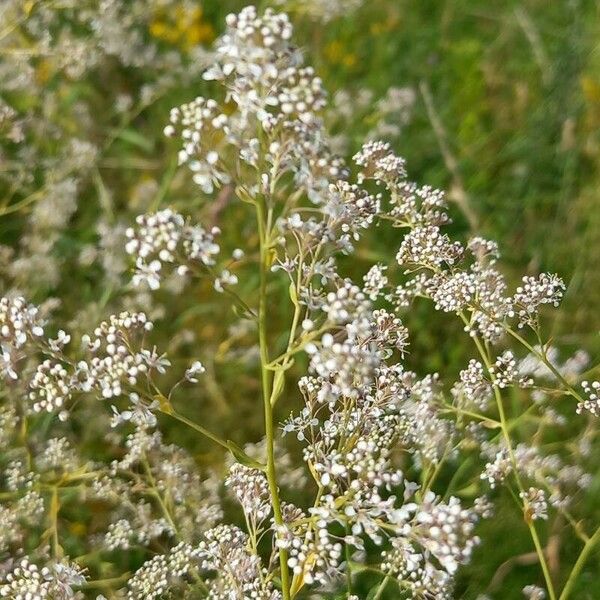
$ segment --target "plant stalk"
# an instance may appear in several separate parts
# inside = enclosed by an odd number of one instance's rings
[[[586,561],[596,545],[600,540],[600,527],[598,527],[593,535],[586,542],[571,572],[560,596],[558,600],[567,600],[571,593],[579,575],[581,572]]]
[[[277,482],[274,448],[274,434],[273,411],[271,400],[271,373],[267,367],[269,363],[266,319],[267,309],[267,275],[269,270],[268,257],[268,243],[266,233],[262,199],[258,199],[256,203],[256,213],[259,231],[260,255],[260,279],[258,317],[258,329],[261,369],[262,394],[263,398],[267,457],[267,466],[266,473],[273,509],[274,520],[276,527],[283,526],[283,520]],[[281,588],[283,600],[291,600],[287,550],[279,548],[279,556],[281,579]]]
[[[517,463],[513,448],[508,425],[500,392],[498,386],[492,381],[492,386],[499,415],[501,429],[513,467],[515,479],[520,492],[524,494],[525,490],[520,477]],[[546,584],[550,600],[556,600],[556,595],[549,569],[540,541],[536,528],[533,522],[529,517],[525,518],[539,560]],[[492,364],[487,351],[482,344],[478,337],[474,336],[473,339],[479,353],[489,373],[491,373]],[[463,313],[459,314],[465,325],[469,325],[468,321]]]

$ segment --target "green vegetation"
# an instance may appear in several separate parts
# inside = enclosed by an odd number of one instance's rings
[[[125,232],[138,215],[169,207],[206,227],[219,226],[223,255],[242,247],[247,255],[237,272],[236,295],[267,303],[260,326],[274,347],[285,349],[292,312],[286,278],[264,283],[253,263],[269,264],[250,206],[238,200],[232,184],[207,195],[194,183],[188,169],[176,166],[179,143],[163,136],[171,108],[212,93],[215,83],[201,79],[209,49],[223,30],[226,16],[247,4],[228,0],[132,0],[113,20],[139,36],[113,52],[100,45],[106,41],[83,12],[97,10],[98,1],[7,0],[0,8],[0,297],[18,291],[77,339],[111,314],[143,309],[156,324],[152,337],[180,374],[196,359],[207,368],[200,385],[180,389],[174,399],[180,414],[242,448],[264,435],[259,354],[254,332],[238,302],[214,291],[212,279],[199,280],[179,290],[133,291],[129,283],[133,265],[124,251]],[[567,284],[561,309],[542,313],[543,330],[564,361],[582,347],[591,357],[587,380],[599,379],[600,320],[600,5],[592,0],[370,0],[326,22],[305,12],[304,2],[283,3],[295,27],[295,40],[331,95],[323,117],[347,162],[376,131],[406,160],[409,179],[447,190],[452,220],[447,232],[461,241],[475,234],[498,242],[503,259],[500,267],[512,291],[526,274],[557,273]],[[569,417],[567,425],[557,430],[521,416],[509,424],[521,440],[535,437],[546,450],[575,461],[593,476],[589,487],[578,494],[573,514],[558,514],[538,526],[551,579],[561,591],[586,541],[600,521],[597,418],[576,415],[573,405],[559,397],[556,410]],[[482,543],[458,575],[455,598],[518,600],[525,585],[544,585],[539,559],[510,489],[498,488],[495,516],[477,527]],[[434,310],[431,302],[417,301],[401,316],[410,333],[405,363],[420,376],[437,371],[450,383],[477,353],[474,344],[456,342],[464,323]],[[62,501],[70,507],[60,513],[63,552],[70,557],[84,555],[84,535],[100,535],[109,519],[105,505],[72,502],[82,490],[73,484]],[[356,253],[340,260],[340,272],[358,282],[374,262],[393,263],[404,232],[379,225],[367,231]],[[183,446],[203,469],[214,469],[224,479],[227,465],[221,448],[165,414],[157,415],[165,441]],[[97,435],[110,419],[109,404],[87,400],[68,431],[85,455],[110,461],[113,451]],[[122,573],[135,571],[149,557],[141,547],[109,559],[100,553],[86,555],[82,563],[98,581],[118,579],[89,592],[116,599]],[[465,463],[443,463],[431,488],[441,495],[448,489],[470,504],[482,492],[476,475],[485,463],[473,453]],[[570,592],[572,600],[599,600],[600,544],[591,549]],[[296,379],[306,372],[308,358],[297,355],[275,409],[275,425],[300,408]],[[508,414],[522,416],[526,392],[512,387],[504,394]],[[377,574],[357,571],[355,592],[362,600],[381,579]],[[21,547],[34,547],[41,537],[50,544],[58,526],[29,532]],[[389,88],[404,89],[403,107],[389,109]],[[41,438],[57,421],[46,413],[35,422]],[[237,508],[225,500],[226,521],[239,519]],[[390,584],[378,598],[398,599],[398,589]],[[0,388],[0,403],[16,392],[8,385]],[[303,503],[305,490],[294,489],[289,499]],[[290,453],[297,459],[301,452],[292,439]],[[400,277],[402,270],[397,264],[387,274]],[[135,54],[130,60],[122,59],[128,45]],[[14,457],[7,451],[1,469]],[[11,556],[1,549],[0,563]],[[178,376],[166,374],[170,386]],[[155,57],[142,55],[151,46]]]

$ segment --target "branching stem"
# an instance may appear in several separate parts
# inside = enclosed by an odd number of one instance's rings
[[[256,215],[259,232],[260,254],[260,276],[258,322],[258,329],[261,369],[262,390],[264,410],[266,444],[267,454],[267,467],[266,472],[273,509],[274,522],[276,526],[283,526],[283,520],[277,482],[274,448],[274,430],[272,400],[273,387],[271,373],[268,368],[269,363],[266,319],[267,311],[267,275],[269,271],[269,247],[262,199],[258,199],[256,203]],[[279,556],[281,579],[281,584],[283,600],[290,600],[290,588],[287,550],[279,548]]]
[[[513,467],[514,477],[520,492],[524,495],[525,491],[519,472],[518,466],[514,452],[512,442],[500,391],[494,381],[492,385],[498,411],[501,429]],[[536,528],[532,519],[524,511],[525,520],[535,547],[544,577],[550,600],[556,600],[556,594],[545,555]],[[489,373],[492,373],[492,364],[488,351],[483,345],[477,336],[473,336],[473,340],[484,363]],[[468,319],[460,312],[460,316],[466,326],[469,326]]]

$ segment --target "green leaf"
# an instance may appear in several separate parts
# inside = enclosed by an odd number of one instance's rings
[[[245,453],[243,449],[239,447],[236,443],[231,440],[227,440],[227,445],[231,453],[237,461],[241,464],[250,468],[257,469],[262,471],[266,471],[266,465],[265,465],[254,459]]]
[[[469,498],[474,497],[480,493],[480,487],[478,482],[475,482],[461,489],[456,491],[455,495],[459,497],[465,497]]]
[[[131,129],[123,129],[115,133],[115,137],[122,140],[147,152],[152,152],[154,149],[154,142],[150,140],[135,130]]]
[[[271,403],[273,406],[283,391],[285,383],[285,375],[283,370],[280,369],[275,372],[273,382],[272,401]]]
[[[295,284],[292,282],[289,287],[289,295],[291,300],[295,307],[299,307]]]
[[[254,320],[257,318],[243,306],[237,304],[233,304],[231,308],[236,316],[246,320]]]

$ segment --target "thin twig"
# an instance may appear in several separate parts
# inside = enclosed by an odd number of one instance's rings
[[[478,229],[478,217],[470,205],[470,200],[465,188],[464,182],[460,171],[458,162],[450,148],[446,131],[438,114],[435,108],[431,91],[427,82],[421,81],[419,84],[419,88],[424,101],[427,113],[438,143],[445,164],[452,177],[452,187],[449,198],[456,203],[464,215],[468,222],[470,227],[474,231]]]
[[[552,81],[552,72],[550,60],[548,58],[540,36],[535,24],[528,14],[522,6],[518,6],[514,10],[517,23],[522,30],[532,49],[534,57],[541,71],[543,83],[546,85]]]

